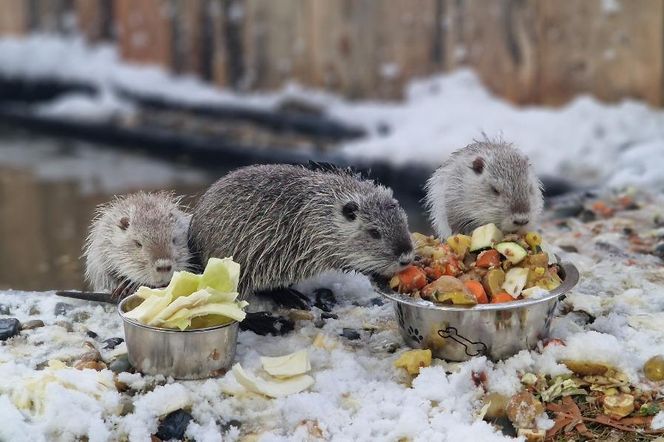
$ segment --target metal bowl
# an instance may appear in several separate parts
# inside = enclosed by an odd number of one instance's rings
[[[160,374],[178,379],[201,379],[219,375],[229,369],[235,356],[239,323],[235,321],[231,323],[219,326],[181,331],[144,325],[126,317],[125,313],[139,305],[144,300],[136,295],[131,295],[118,303],[118,311],[123,322],[129,361],[140,372],[153,375]]]
[[[562,284],[547,295],[536,299],[521,300],[508,303],[494,304],[482,304],[470,307],[443,305],[397,293],[388,288],[376,287],[379,293],[393,301],[400,331],[405,341],[411,348],[430,348],[435,357],[451,361],[465,361],[475,356],[485,355],[491,359],[496,360],[507,358],[525,349],[533,349],[538,341],[548,336],[553,313],[559,300],[576,285],[579,279],[579,273],[575,266],[569,263],[563,262],[559,264]]]

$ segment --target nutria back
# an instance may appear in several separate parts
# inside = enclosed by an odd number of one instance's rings
[[[84,251],[86,266],[86,278],[93,290],[103,292],[112,292],[122,283],[128,281],[127,291],[142,285],[157,287],[168,284],[174,271],[186,269],[189,265],[190,254],[187,243],[187,232],[190,216],[180,208],[180,200],[170,193],[165,192],[149,193],[139,192],[131,195],[117,197],[107,204],[99,206],[91,225]]]
[[[190,247],[203,264],[211,257],[231,257],[242,265],[240,288],[242,296],[258,291],[283,287],[331,269],[354,270],[367,274],[375,273],[389,275],[411,262],[413,250],[405,213],[393,196],[391,190],[367,180],[362,180],[348,171],[332,170],[311,170],[300,166],[280,165],[260,165],[242,168],[230,173],[213,184],[194,207],[190,229]]]
[[[453,233],[469,233],[477,227],[489,223],[495,223],[502,231],[513,231],[531,228],[537,221],[542,210],[543,202],[541,184],[526,156],[510,144],[500,141],[485,140],[475,142],[451,154],[450,158],[436,171],[428,181],[426,187],[427,194],[425,199],[430,218],[437,233],[443,237]]]

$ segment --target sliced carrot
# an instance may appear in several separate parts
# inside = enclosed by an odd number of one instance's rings
[[[483,286],[479,281],[472,280],[464,281],[464,284],[471,292],[475,297],[480,304],[485,304],[489,302],[489,301]]]
[[[462,273],[460,261],[454,256],[449,256],[445,265],[445,269],[444,274],[451,276],[456,276]]]
[[[499,292],[492,296],[491,303],[500,303],[511,302],[515,300],[511,295],[505,292]]]
[[[402,271],[398,274],[400,283],[400,291],[405,292],[409,292],[423,288],[427,283],[427,278],[425,272],[420,268],[413,265],[407,267]]]
[[[478,255],[476,262],[476,266],[483,268],[498,267],[500,264],[500,255],[498,251],[494,249],[490,249],[483,252]]]
[[[432,265],[424,268],[424,270],[429,280],[435,280],[439,278],[445,274],[445,268],[441,267],[440,265],[434,264]]]

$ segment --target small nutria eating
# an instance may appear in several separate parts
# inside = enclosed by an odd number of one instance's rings
[[[493,223],[504,231],[511,232],[530,227],[536,222],[543,208],[542,186],[526,156],[507,142],[486,140],[475,142],[451,154],[450,158],[437,169],[427,182],[426,187],[427,194],[425,199],[430,218],[438,235],[444,237],[454,233],[469,233],[481,225]]]
[[[171,193],[165,192],[149,193],[139,192],[131,195],[117,197],[109,203],[99,206],[95,217],[92,222],[84,250],[84,255],[86,262],[86,278],[94,291],[103,292],[112,292],[115,297],[121,297],[130,293],[141,285],[160,287],[168,284],[175,270],[185,270],[189,265],[190,254],[188,249],[187,234],[190,217],[180,207],[180,200]]]
[[[241,168],[220,179],[203,195],[194,209],[189,234],[191,251],[198,254],[200,262],[205,263],[211,257],[233,257],[243,268],[239,284],[241,296],[263,291],[284,288],[294,283],[332,269],[353,270],[366,274],[391,275],[413,261],[413,246],[408,229],[406,214],[394,198],[391,190],[368,180],[362,180],[348,170],[311,170],[301,166],[281,165],[259,165]]]

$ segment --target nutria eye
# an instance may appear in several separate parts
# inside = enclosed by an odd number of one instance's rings
[[[142,248],[142,244],[138,241],[134,241],[135,245],[139,248]]]
[[[373,238],[376,239],[380,239],[381,237],[381,235],[378,229],[372,228],[368,230],[369,235]]]
[[[176,238],[174,238],[173,237],[172,242],[174,245],[177,244]]]
[[[492,193],[497,196],[501,195],[500,194],[500,193],[496,187],[492,185],[491,188]]]

